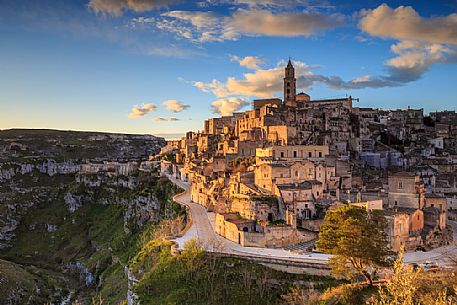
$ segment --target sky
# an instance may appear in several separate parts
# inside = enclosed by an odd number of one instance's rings
[[[180,134],[190,130],[201,130],[205,119],[248,109],[255,98],[282,97],[282,84],[285,64],[290,57],[296,69],[298,91],[304,91],[314,99],[350,96],[361,99],[353,106],[392,109],[411,107],[422,108],[427,112],[446,109],[457,110],[457,0],[423,1],[396,1],[292,0],[205,0],[195,1],[161,0],[0,0],[0,129],[17,128],[43,128],[150,134]]]

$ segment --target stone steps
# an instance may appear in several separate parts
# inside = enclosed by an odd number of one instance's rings
[[[296,252],[310,252],[311,249],[315,247],[314,246],[317,241],[317,239],[314,239],[312,240],[294,245],[286,247],[284,249],[289,251]]]

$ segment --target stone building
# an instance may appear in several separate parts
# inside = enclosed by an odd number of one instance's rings
[[[226,213],[222,214],[216,214],[215,227],[216,233],[234,242],[246,247],[259,247],[280,248],[296,244],[302,241],[297,231],[290,226],[282,224],[280,225],[268,225],[263,227],[256,225],[254,221],[244,219],[240,218],[238,214],[234,213]]]
[[[389,191],[388,198],[389,208],[397,207],[418,209],[422,209],[425,205],[425,191],[424,186],[419,176],[413,173],[407,172],[400,172],[388,177],[388,183]]]
[[[387,233],[390,241],[392,250],[397,251],[404,246],[406,251],[414,250],[422,244],[421,234],[424,227],[424,214],[420,209],[400,208],[394,208],[396,209],[385,211],[388,224]]]

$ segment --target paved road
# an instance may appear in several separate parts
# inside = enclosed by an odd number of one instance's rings
[[[281,249],[260,248],[252,247],[243,247],[222,237],[215,233],[214,227],[215,219],[215,214],[207,211],[204,207],[190,201],[190,184],[172,177],[168,177],[172,182],[185,189],[184,193],[175,196],[175,200],[179,203],[189,207],[193,221],[192,225],[182,237],[175,239],[181,249],[188,240],[196,238],[201,242],[206,251],[225,253],[233,255],[275,259],[279,260],[318,264],[320,265],[328,263],[329,255],[318,253],[312,253],[300,254]],[[411,252],[405,254],[405,262],[410,263],[414,262],[419,263],[423,263],[427,261],[436,262],[441,265],[447,265],[452,262],[448,259],[450,253],[457,255],[457,248],[454,244],[446,247],[442,247],[426,252]],[[454,233],[457,238],[457,223],[453,222],[451,226],[455,227]]]
[[[220,236],[214,231],[215,214],[207,211],[204,207],[198,204],[191,202],[190,197],[190,188],[188,183],[169,177],[170,180],[185,190],[182,194],[175,196],[175,201],[181,204],[189,207],[192,219],[192,225],[184,235],[175,240],[181,249],[188,240],[195,238],[199,240],[207,251],[224,253],[233,255],[275,259],[298,262],[322,264],[327,264],[329,255],[316,253],[304,254],[296,254],[283,249],[258,248],[254,247],[243,247]]]

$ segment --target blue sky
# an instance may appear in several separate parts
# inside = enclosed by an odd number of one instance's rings
[[[305,0],[213,0],[209,1],[145,0],[90,0],[68,1],[0,0],[0,128],[47,128],[160,134],[202,129],[204,119],[249,108],[249,101],[257,97],[281,96],[283,62],[290,56],[297,68],[299,88],[317,99],[350,95],[360,98],[359,107],[402,108],[409,106],[430,111],[457,108],[455,85],[457,78],[457,1],[435,1],[432,8],[429,1],[357,1]]]

